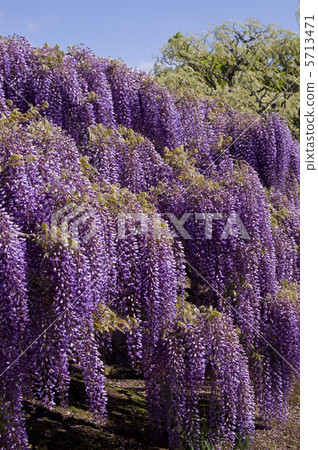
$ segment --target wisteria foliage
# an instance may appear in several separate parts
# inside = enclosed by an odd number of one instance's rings
[[[83,375],[90,410],[99,424],[107,421],[107,382],[100,354],[103,345],[110,346],[111,335],[103,325],[106,316],[128,318],[133,325],[125,328],[127,351],[133,368],[144,377],[148,400],[150,440],[155,436],[167,437],[171,449],[191,447],[199,450],[202,432],[217,448],[234,443],[238,435],[253,434],[256,408],[266,424],[286,417],[287,397],[299,368],[299,206],[298,197],[299,167],[298,144],[291,136],[285,121],[275,114],[256,119],[253,115],[238,113],[223,102],[203,99],[193,94],[170,92],[148,75],[131,70],[121,62],[96,58],[89,49],[71,46],[66,54],[56,47],[33,48],[23,37],[0,38],[0,366],[0,446],[13,449],[29,448],[23,417],[22,398],[34,399],[51,409],[56,403],[67,407],[71,362],[77,364]],[[126,236],[118,236],[118,218],[124,212],[145,214],[147,233],[138,233],[132,219],[126,223]],[[250,237],[247,241],[238,232],[221,238],[232,214],[239,215]],[[166,213],[173,213],[176,217],[189,216],[185,226],[192,239],[186,240],[175,234]],[[195,217],[195,213],[220,213],[219,219],[207,224]],[[200,403],[207,395],[209,406],[204,430]],[[85,212],[85,221],[75,222]],[[213,233],[206,239],[207,226]]]

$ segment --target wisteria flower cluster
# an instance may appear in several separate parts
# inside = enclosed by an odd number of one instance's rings
[[[233,444],[239,435],[253,435],[256,409],[268,427],[273,420],[285,418],[288,395],[299,370],[299,199],[299,149],[283,119],[274,114],[260,118],[236,112],[225,103],[204,99],[194,94],[170,92],[148,75],[130,69],[121,62],[96,58],[88,48],[70,47],[67,53],[56,47],[33,48],[23,37],[0,38],[0,444],[0,448],[29,448],[23,416],[23,398],[35,399],[50,409],[59,404],[67,407],[72,363],[77,365],[83,374],[90,411],[101,426],[107,419],[107,382],[100,349],[111,345],[112,336],[104,322],[115,320],[133,324],[124,328],[127,356],[132,366],[145,379],[149,416],[149,436],[167,437],[170,449],[200,448],[200,436],[205,433],[216,448]],[[118,236],[118,217],[124,213],[145,214],[147,232],[136,231],[136,226],[128,220],[125,238]],[[227,219],[235,213],[244,222],[249,240],[236,232],[222,238]],[[190,214],[185,226],[192,239],[184,240],[174,232],[166,213],[179,217]],[[217,214],[219,220],[204,222],[196,214]],[[204,396],[208,401],[208,411],[204,412],[199,405]],[[203,415],[209,429],[203,429]]]

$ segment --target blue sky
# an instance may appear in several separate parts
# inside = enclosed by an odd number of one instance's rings
[[[153,63],[152,55],[158,56],[160,52],[159,48],[173,35],[179,31],[186,33],[197,33],[208,29],[209,24],[218,25],[227,20],[245,21],[248,17],[255,17],[265,24],[273,23],[298,33],[298,27],[295,16],[299,0],[270,0],[264,1],[236,0],[159,0],[155,2],[150,0],[78,1],[57,0],[48,2],[36,0],[16,0],[11,2],[7,1],[0,6],[0,35],[4,36],[16,34],[25,36],[33,45],[38,46],[47,42],[53,45],[58,44],[64,49],[69,45],[83,43],[91,48],[97,56],[123,58],[126,64],[147,70]]]

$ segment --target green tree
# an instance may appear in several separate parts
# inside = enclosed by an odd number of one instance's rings
[[[205,96],[223,98],[236,109],[244,111],[252,111],[259,114],[272,111],[278,112],[285,117],[292,131],[297,137],[299,133],[299,35],[274,25],[265,26],[255,19],[251,18],[244,23],[232,22],[226,22],[198,35],[177,33],[161,48],[162,56],[155,62],[154,72],[157,78],[170,88],[176,88],[180,90],[194,90]]]

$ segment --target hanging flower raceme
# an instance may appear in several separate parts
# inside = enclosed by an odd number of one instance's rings
[[[257,172],[264,186],[268,188],[273,187],[288,191],[288,186],[286,183],[290,175],[290,171],[297,170],[292,175],[299,175],[299,150],[296,150],[298,146],[292,137],[285,120],[276,114],[267,115],[260,118],[246,113],[242,114],[237,112],[228,123],[228,133],[232,136],[233,142],[230,149],[235,158],[243,159],[251,165]]]
[[[1,84],[0,93],[2,91],[6,100],[11,100],[15,107],[20,109],[23,113],[28,107],[25,99],[28,97],[29,91],[29,84],[33,74],[30,67],[30,59],[33,52],[33,49],[27,40],[20,36],[16,36],[8,38],[0,36],[0,64]],[[2,103],[2,111],[6,111],[7,109],[6,105]]]
[[[294,378],[299,376],[299,350],[300,352],[299,343],[300,322],[299,313],[299,295],[297,283],[290,284],[286,279],[281,285],[275,297],[268,297],[264,302],[261,309],[261,323],[259,339],[255,346],[255,363],[251,370],[251,376],[254,380],[255,391],[260,407],[261,414],[266,425],[269,426],[272,420],[277,418],[283,421],[287,419],[287,407],[288,395]]]
[[[118,61],[109,60],[105,66],[105,70],[110,83],[110,87],[112,94],[113,104],[116,121],[117,123],[122,125],[127,128],[134,128],[134,126],[140,119],[141,113],[139,96],[140,74],[135,72],[127,67],[126,65]]]
[[[139,91],[140,111],[140,118],[136,125],[136,130],[149,138],[154,144],[157,150],[162,153],[165,147],[172,149],[179,147],[182,143],[182,134],[179,116],[172,97],[166,88],[160,87],[150,76],[141,78]]]
[[[254,429],[254,422],[255,406],[254,393],[248,369],[248,361],[240,344],[237,333],[229,319],[225,316],[221,315],[215,311],[207,311],[204,315],[205,320],[204,329],[207,337],[208,355],[208,369],[211,370],[211,386],[209,419],[210,423],[209,438],[215,446],[233,442],[240,436],[252,434]],[[211,314],[214,316],[212,320],[208,318]]]
[[[118,129],[107,129],[101,125],[96,126],[96,127],[89,129],[90,139],[89,144],[84,151],[91,165],[96,168],[105,181],[112,183],[119,183],[121,187],[125,187],[134,193],[149,192],[150,188],[156,185],[162,180],[168,180],[172,178],[172,174],[171,169],[162,159],[148,139],[130,129],[119,126]]]
[[[0,422],[1,426],[0,441],[1,447],[6,448],[19,449],[20,445],[27,446],[27,437],[24,424],[22,405],[22,399],[21,380],[25,361],[21,351],[26,343],[26,331],[29,324],[28,310],[25,247],[25,243],[20,236],[20,232],[4,209],[0,207],[0,290],[1,294],[0,307],[0,409]]]
[[[230,145],[231,140],[227,138],[228,132],[228,115],[233,113],[228,105],[224,102],[218,102],[201,98],[195,94],[182,93],[176,96],[175,103],[179,114],[183,135],[183,144],[185,149],[189,154],[194,156],[197,164],[198,170],[202,172],[205,176],[209,176],[223,159],[223,153],[225,153],[226,147]]]

